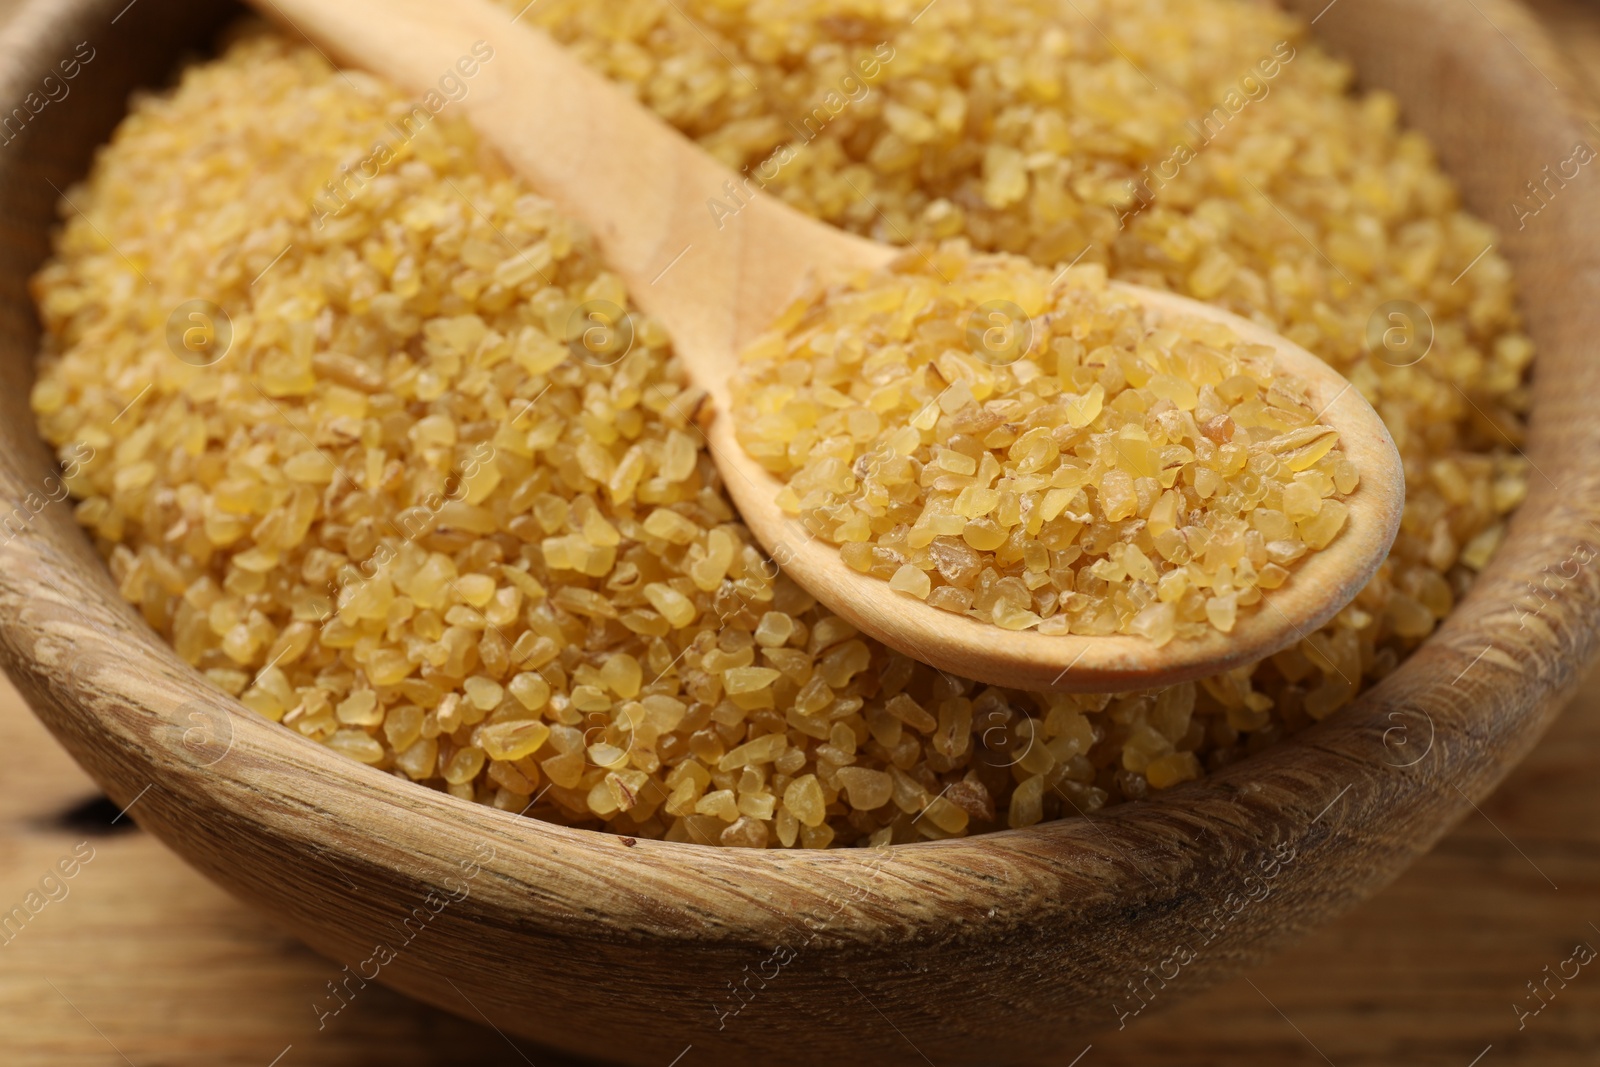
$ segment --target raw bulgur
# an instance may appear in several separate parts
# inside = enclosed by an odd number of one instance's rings
[[[1016,255],[973,256],[961,241],[903,253],[885,269],[813,287],[744,353],[733,383],[733,418],[744,450],[786,483],[777,503],[840,551],[845,563],[933,606],[1012,630],[1099,635],[1132,632],[1157,643],[1233,630],[1236,620],[1289,578],[1289,567],[1339,536],[1359,475],[1296,381],[1276,368],[1273,348],[1247,343],[1222,323],[1177,316],[1155,319],[1130,296],[1110,289],[1100,265],[1072,267],[1057,277]]]
[[[1519,455],[1533,346],[1521,329],[1510,271],[1489,225],[1466,212],[1423,135],[1400,127],[1398,101],[1385,91],[1352,93],[1352,69],[1317,46],[1303,20],[1262,3],[1221,0],[752,0],[734,5],[719,0],[544,0],[525,14],[730,166],[754,175],[766,191],[817,217],[886,242],[929,244],[964,236],[977,251],[1020,253],[1040,264],[1103,263],[1111,277],[1193,296],[1258,321],[1326,360],[1354,383],[1387,423],[1407,470],[1407,509],[1390,558],[1355,606],[1321,632],[1347,677],[1384,675],[1450,610],[1501,540],[1506,516],[1526,494],[1526,465]],[[1250,686],[1277,695],[1297,723],[1306,679],[1320,692],[1310,706],[1319,718],[1355,695],[1320,652],[1307,648],[1316,668],[1259,669]],[[1409,322],[1381,314],[1395,300],[1416,305]],[[1403,349],[1379,342],[1398,323]]]
[[[1257,711],[1238,721],[1257,745],[1335,710],[1398,664],[1448,613],[1501,542],[1507,516],[1527,494],[1527,467],[1520,455],[1532,343],[1522,331],[1510,270],[1490,226],[1466,211],[1422,134],[1402,129],[1392,94],[1352,91],[1353,70],[1318,47],[1303,20],[1262,3],[1227,0],[761,0],[632,0],[619,4],[544,0],[525,15],[764,190],[821,219],[886,242],[927,245],[962,236],[978,251],[1020,253],[1040,264],[1102,263],[1112,278],[1180,292],[1256,320],[1329,362],[1369,400],[1390,429],[1406,471],[1407,505],[1390,558],[1353,604],[1310,639],[1254,669],[1201,687],[1229,705],[1246,698]],[[1211,763],[1243,751],[1229,738]]]
[[[88,442],[109,461],[85,466],[71,483],[79,518],[105,552],[122,591],[185,658],[260,714],[368,764],[504,809],[631,834],[726,845],[783,846],[934,838],[1044,818],[1043,772],[1056,770],[1052,795],[1091,811],[1108,799],[1091,749],[1117,731],[1089,720],[1108,698],[1020,697],[952,679],[888,651],[821,609],[756,549],[725,498],[692,418],[699,406],[657,324],[633,313],[634,347],[619,359],[573,358],[585,301],[628,302],[585,236],[512,177],[459,120],[441,114],[320,228],[306,205],[357,145],[366,156],[408,103],[371,77],[333,72],[313,50],[253,32],[215,62],[190,68],[172,95],[142,99],[102,153],[34,287],[48,337],[32,405],[51,442]],[[232,349],[214,361],[177,359],[166,343],[166,313],[201,291],[232,319]],[[1198,773],[1197,756],[1166,744],[1172,776]],[[1182,709],[1162,720],[1179,741],[1196,732]],[[1193,703],[1193,687],[1162,704]]]
[[[71,479],[79,513],[127,595],[193,664],[267,716],[379,767],[484,803],[627,834],[748,846],[906,841],[1037,822],[1143,796],[1255,751],[1347,702],[1430,632],[1488,557],[1525,486],[1521,464],[1498,446],[1519,437],[1529,343],[1518,331],[1507,264],[1491,250],[1489,227],[1463,213],[1420,136],[1399,131],[1391,97],[1347,93],[1349,76],[1284,15],[1236,0],[876,3],[547,0],[526,13],[730,164],[753,167],[792,137],[798,147],[765,187],[819,217],[893,242],[966,237],[977,249],[1105,265],[1112,276],[1180,290],[1261,320],[1333,363],[1375,403],[1407,462],[1409,506],[1390,562],[1326,629],[1258,666],[1160,692],[1088,697],[1023,694],[948,678],[858,637],[775,571],[735,519],[688,419],[697,405],[658,327],[634,314],[635,349],[617,362],[564,358],[574,308],[585,299],[627,304],[585,237],[515,179],[450,114],[439,117],[320,231],[309,224],[321,183],[364,160],[407,102],[373,78],[335,75],[311,50],[257,33],[187,73],[172,94],[139,100],[65,213],[55,257],[35,283],[47,335],[34,402],[43,434],[64,450],[87,440],[106,458]],[[1294,45],[1270,87],[1146,203],[1139,179],[1181,133],[1284,40]],[[200,296],[232,316],[232,349],[212,366],[172,358],[164,328],[172,309]],[[1433,318],[1429,357],[1398,361],[1364,343],[1373,308],[1413,299]]]

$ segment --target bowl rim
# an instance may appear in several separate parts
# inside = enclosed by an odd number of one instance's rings
[[[1058,919],[1118,926],[1130,908],[1178,907],[1219,872],[1286,843],[1301,854],[1331,842],[1362,863],[1340,872],[1322,893],[1327,914],[1377,889],[1429,846],[1535,743],[1597,645],[1593,584],[1528,619],[1515,598],[1544,573],[1535,563],[1559,560],[1594,522],[1593,492],[1578,495],[1535,481],[1495,556],[1448,618],[1396,671],[1329,718],[1240,763],[1140,802],[1021,829],[872,850],[746,850],[630,838],[523,818],[445,794],[357,763],[251,712],[204,681],[126,605],[81,531],[56,508],[38,516],[10,545],[10,562],[0,570],[0,658],[39,715],[117,802],[203,870],[245,897],[260,897],[222,864],[225,832],[265,834],[350,863],[345,880],[367,885],[382,871],[428,887],[460,871],[465,839],[492,845],[478,907],[510,924],[535,900],[546,909],[537,922],[569,938],[647,937],[675,941],[775,944],[793,925],[793,913],[848,916],[828,928],[840,944],[967,936],[942,928],[954,918],[991,918],[1033,930]],[[1600,456],[1600,430],[1573,421],[1575,383],[1600,384],[1600,371],[1586,370],[1576,339],[1534,316],[1539,349],[1529,453],[1554,469],[1576,470],[1574,457]],[[16,74],[52,49],[73,19],[104,18],[123,5],[115,0],[27,0],[5,29],[0,81],[7,89],[26,82]],[[49,461],[30,424],[17,431],[34,442],[0,456],[4,508],[20,507]],[[214,763],[183,744],[184,716],[198,703],[223,705],[232,747]],[[1502,0],[1481,0],[1528,51],[1553,58],[1548,41]],[[1600,218],[1600,196],[1577,186],[1552,207]],[[1524,274],[1524,303],[1538,248],[1512,239],[1504,245]],[[887,902],[855,892],[868,873],[876,887],[888,871]],[[1569,267],[1583,258],[1571,240],[1559,246]],[[6,158],[2,183],[9,193],[17,164]],[[1564,128],[1582,129],[1574,112],[1561,115]],[[1284,930],[1305,925],[1283,913]]]

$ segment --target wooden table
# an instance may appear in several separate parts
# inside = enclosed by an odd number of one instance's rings
[[[1586,967],[1519,1031],[1512,1005],[1535,1006],[1524,984],[1558,968],[1581,940],[1600,948],[1600,797],[1594,768],[1600,757],[1600,690],[1591,689],[1573,705],[1505,786],[1389,890],[1268,965],[1166,1012],[1096,1036],[1080,1067],[1331,1064],[1466,1067],[1491,1044],[1478,1067],[1573,1067],[1600,1062],[1600,966]],[[58,861],[86,843],[94,856],[0,953],[0,1063],[10,1067],[214,1067],[221,1064],[266,1067],[288,1048],[278,1067],[524,1063],[496,1032],[417,1005],[373,985],[319,1034],[312,1005],[336,969],[223,894],[188,868],[116,813],[5,685],[0,691],[0,910],[21,902]],[[563,1062],[523,1044],[523,1054],[542,1067]],[[1082,1047],[1065,1050],[1064,1066]]]
[[[1560,969],[1571,976],[1576,945],[1600,946],[1600,695],[1599,674],[1530,757],[1494,795],[1389,890],[1269,964],[1164,1012],[1148,1012],[1119,1032],[1111,1015],[1089,1049],[1062,1049],[1062,1067],[1257,1065],[1560,1067],[1600,1064],[1600,965],[1584,966],[1564,985],[1549,978],[1542,1008],[1529,989]],[[119,816],[34,719],[8,684],[0,683],[0,915],[38,891],[45,904],[14,936],[0,928],[0,1067],[316,1067],[568,1063],[525,1042],[513,1045],[493,1029],[425,1008],[373,985],[320,1032],[312,1005],[338,969],[275,929],[195,874],[135,826],[133,816]],[[1538,0],[1533,4],[1600,90],[1600,9],[1575,0]],[[75,875],[43,884],[64,859]],[[680,1067],[694,1067],[692,1048]]]

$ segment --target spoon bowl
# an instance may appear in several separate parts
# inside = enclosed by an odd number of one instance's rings
[[[1230,633],[1211,630],[1201,639],[1177,639],[1160,646],[1139,635],[1047,635],[1029,631],[1007,631],[976,618],[945,612],[848,567],[836,546],[821,540],[771,502],[783,484],[745,454],[736,439],[733,419],[714,417],[704,431],[744,521],[786,572],[838,615],[901,653],[960,676],[1027,691],[1114,692],[1160,687],[1203,678],[1262,659],[1312,634],[1355,597],[1383,562],[1399,530],[1404,504],[1404,473],[1393,441],[1378,415],[1342,376],[1317,357],[1255,323],[1186,297],[1114,281],[1109,286],[1138,300],[1155,323],[1167,318],[1205,319],[1225,325],[1246,341],[1275,348],[1277,370],[1304,383],[1312,406],[1339,432],[1341,448],[1361,473],[1361,483],[1345,500],[1350,512],[1345,529],[1329,546],[1298,561],[1283,587],[1264,594],[1261,606],[1241,614]]]
[[[1312,634],[1351,601],[1381,565],[1398,531],[1404,504],[1404,476],[1399,455],[1379,416],[1347,381],[1319,358],[1260,325],[1189,298],[1121,282],[1112,285],[1147,309],[1149,319],[1188,318],[1224,323],[1245,340],[1274,349],[1277,371],[1305,383],[1320,420],[1335,429],[1362,479],[1348,499],[1348,525],[1328,547],[1298,562],[1285,586],[1263,594],[1263,605],[1242,614],[1232,631],[1158,645],[1140,636],[1047,635],[1009,630],[934,608],[846,565],[836,546],[820,541],[775,502],[782,484],[742,450],[736,436],[729,387],[743,349],[772,324],[808,280],[883,267],[901,251],[819,223],[754,188],[535,29],[506,33],[504,12],[484,0],[439,4],[421,0],[260,0],[258,6],[339,59],[422,94],[472,42],[493,40],[496,54],[476,75],[473,90],[457,105],[485,138],[542,193],[589,226],[635,302],[665,325],[684,364],[711,401],[699,422],[713,458],[745,524],[787,574],[836,614],[905,655],[966,678],[1033,691],[1118,692],[1195,680],[1261,659]],[[612,340],[616,310],[595,316],[601,349]]]

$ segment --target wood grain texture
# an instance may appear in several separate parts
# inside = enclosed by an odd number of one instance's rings
[[[742,451],[733,419],[713,413],[702,423],[709,447],[744,522],[783,570],[832,611],[897,651],[960,676],[1028,691],[1113,692],[1160,687],[1198,679],[1261,660],[1316,630],[1351,601],[1384,561],[1399,529],[1404,505],[1404,472],[1390,435],[1372,407],[1328,364],[1271,331],[1214,307],[1178,295],[1115,282],[1114,288],[1144,305],[1155,322],[1167,317],[1220,321],[1248,340],[1276,348],[1278,370],[1305,383],[1312,406],[1340,433],[1341,448],[1362,473],[1362,483],[1345,501],[1350,510],[1347,526],[1330,546],[1299,561],[1285,586],[1265,594],[1263,606],[1242,613],[1232,632],[1155,646],[1141,636],[1050,636],[1033,631],[1006,631],[975,618],[952,614],[891,589],[887,582],[858,573],[844,562],[837,547],[813,536],[798,518],[786,514],[773,503],[783,484]]]
[[[1536,749],[1497,791],[1389,889],[1275,960],[1168,1010],[1144,1012],[1119,1031],[1114,1016],[1055,1061],[1061,1067],[1092,1042],[1079,1067],[1316,1067],[1324,1064],[1312,1043],[1340,1067],[1464,1067],[1489,1044],[1495,1046],[1478,1067],[1591,1067],[1600,1038],[1600,976],[1585,970],[1520,1032],[1511,1005],[1531,1005],[1525,984],[1569,955],[1576,940],[1600,946],[1588,923],[1600,923],[1600,799],[1592,769],[1600,758],[1600,687],[1593,677]],[[18,902],[56,860],[87,839],[97,851],[61,902],[49,905],[14,943],[0,948],[0,1061],[11,1067],[125,1067],[112,1044],[138,1067],[264,1067],[291,1045],[279,1067],[451,1067],[468,1061],[490,1067],[524,1067],[526,1061],[464,1004],[471,1023],[372,986],[319,1031],[313,1005],[341,971],[199,876],[146,833],[102,834],[62,817],[96,795],[94,785],[0,680],[0,748],[11,756],[0,786],[0,907]],[[540,1067],[577,1065],[518,1038],[520,1050]],[[836,1009],[842,1015],[866,1010],[847,986],[840,987]],[[923,1047],[936,1067],[952,1067],[939,1049]],[[754,1004],[744,1022],[768,1024]],[[692,1050],[678,1067],[700,1063]]]
[[[1528,751],[1570,691],[1595,644],[1596,578],[1586,570],[1565,584],[1532,626],[1520,627],[1514,598],[1583,545],[1592,550],[1599,429],[1583,410],[1600,374],[1592,359],[1595,192],[1576,183],[1507,247],[1525,281],[1527,314],[1542,351],[1530,455],[1551,482],[1537,485],[1497,560],[1440,633],[1401,670],[1341,715],[1241,768],[1103,816],[966,841],[897,848],[885,864],[870,854],[740,854],[619,839],[529,823],[410,788],[241,714],[208,693],[125,608],[61,508],[47,509],[15,544],[0,577],[0,656],[43,719],[92,776],[185,859],[283,928],[354,966],[428,893],[459,884],[476,846],[491,843],[496,855],[470,875],[471,893],[443,910],[382,974],[383,981],[464,1016],[483,1010],[504,1031],[658,1067],[692,1046],[693,1063],[1065,1063],[1092,1039],[1107,1063],[1120,1047],[1096,1034],[1128,1006],[1126,985],[1211,928],[1221,931],[1158,999],[1174,1001],[1257,959],[1378,890],[1434,842]],[[1584,128],[1554,88],[1532,100],[1526,64],[1559,71],[1559,62],[1519,9],[1482,0],[1466,9],[1442,0],[1340,0],[1318,26],[1360,53],[1364,74],[1398,89],[1412,120],[1430,130],[1476,208],[1493,219],[1544,161],[1563,158]],[[97,93],[51,116],[50,135],[0,159],[7,242],[0,251],[0,360],[11,386],[0,395],[0,485],[15,501],[48,470],[22,403],[33,330],[18,282],[38,258],[53,196],[42,176],[64,185],[114,119],[125,87],[157,80],[183,42],[205,40],[210,6],[138,4],[113,27],[119,4],[33,4],[30,23],[9,26],[0,89],[12,96],[38,72],[15,58],[49,56],[90,34],[107,45]],[[1418,1021],[1416,1045],[1392,1044],[1380,1056],[1468,1063],[1501,995],[1499,979],[1476,1005],[1485,1023],[1445,1035]],[[747,1009],[720,1030],[710,993],[764,965],[780,942],[811,939]],[[1539,944],[1526,977],[1566,957],[1595,884],[1592,849],[1574,862],[1574,882],[1588,890]],[[1241,1018],[1293,1019],[1322,1048],[1332,1041],[1268,983],[1260,1006],[1234,1005]],[[184,746],[189,711],[221,708],[211,721],[233,739],[223,758]],[[109,1040],[147,1026],[124,1004],[72,1000]],[[1540,848],[1533,828],[1517,845],[1560,885]],[[1354,1048],[1334,1062],[1357,1062],[1364,1038],[1354,1026],[1331,1035]],[[1313,1061],[1299,1044],[1282,1044],[1277,1062]],[[97,869],[92,863],[74,881],[83,903]],[[18,1011],[46,1009],[35,981]],[[349,1019],[380,992],[371,984],[351,1003]],[[1558,999],[1528,1029],[1562,1017]],[[99,1044],[84,1062],[118,1062]]]
[[[1268,605],[1244,612],[1232,631],[1155,646],[1139,636],[1048,636],[1033,631],[1007,632],[973,618],[938,610],[846,565],[836,547],[818,539],[775,503],[783,484],[741,448],[731,412],[731,384],[742,352],[812,282],[885,266],[904,252],[828,226],[757,190],[751,190],[730,223],[703,209],[708,197],[738,185],[739,177],[539,31],[507,32],[505,10],[484,0],[439,4],[426,0],[257,0],[261,13],[310,38],[327,54],[421,95],[475,41],[494,41],[495,61],[479,70],[474,91],[458,103],[462,113],[522,176],[587,226],[641,308],[665,325],[690,375],[711,401],[697,412],[712,456],[745,524],[786,573],[831,610],[897,651],[959,676],[1030,691],[1117,692],[1190,682],[1264,659],[1321,627],[1359,593],[1386,557],[1400,526],[1405,476],[1389,433],[1371,406],[1333,367],[1268,329],[1196,300],[1119,282],[1112,288],[1146,308],[1152,321],[1196,319],[1222,323],[1247,340],[1276,349],[1278,370],[1306,384],[1312,409],[1339,432],[1342,447],[1363,478],[1348,500],[1348,526],[1333,544],[1298,564],[1287,586],[1266,594]]]

